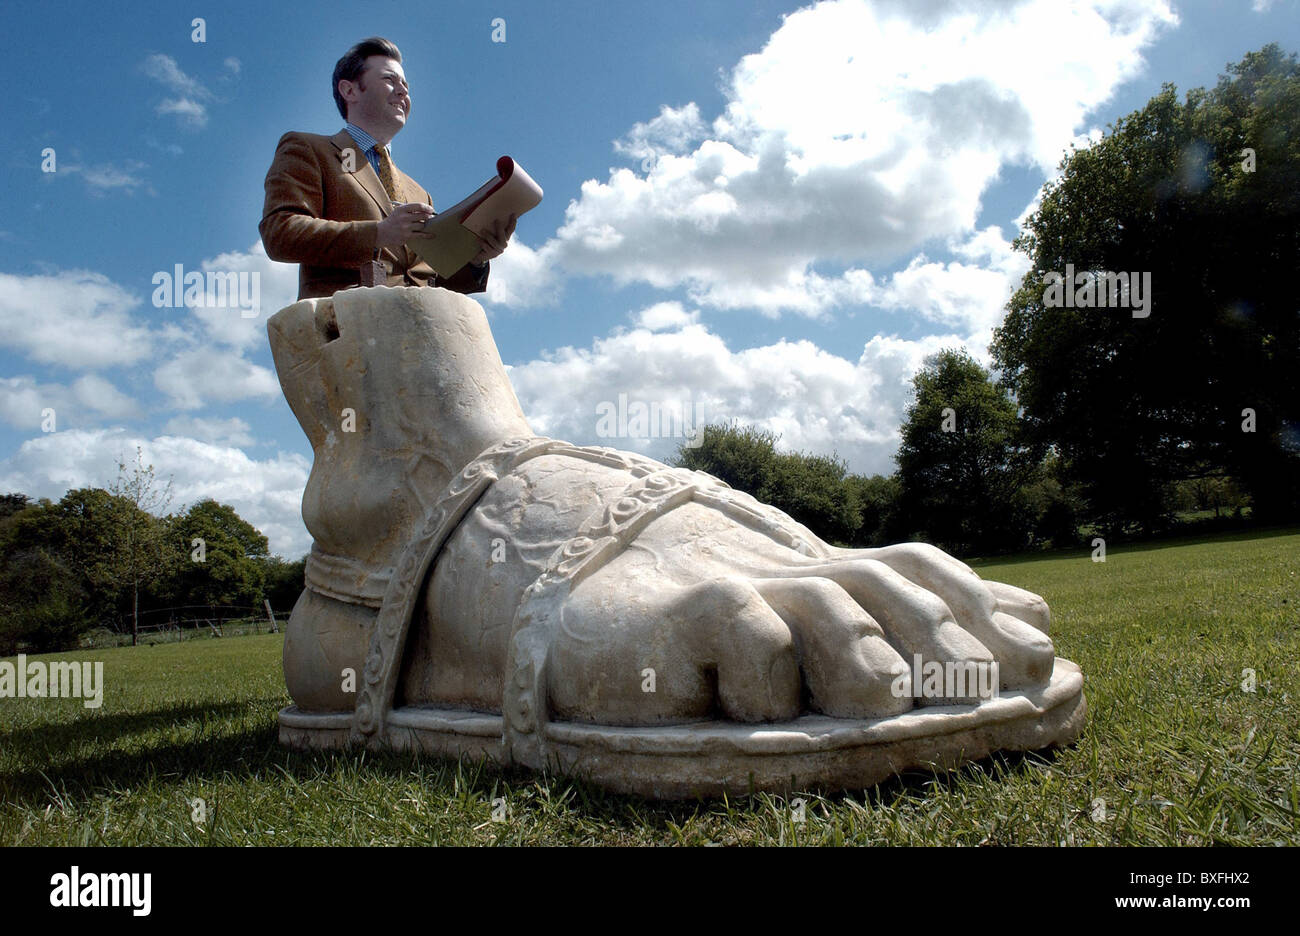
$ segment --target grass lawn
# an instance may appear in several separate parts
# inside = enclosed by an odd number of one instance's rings
[[[867,791],[829,796],[806,793],[802,823],[785,798],[763,795],[716,802],[660,804],[601,792],[585,784],[476,765],[369,753],[299,754],[280,748],[276,739],[275,713],[288,702],[280,669],[281,636],[263,635],[53,655],[40,659],[103,660],[106,685],[102,708],[88,711],[79,699],[0,699],[0,844],[51,845],[74,844],[674,844],[1300,844],[1300,530],[1109,548],[1106,563],[1092,562],[1087,551],[976,563],[981,575],[1031,589],[1048,598],[1057,653],[1081,664],[1090,711],[1087,728],[1076,747],[1044,755],[996,756],[947,774],[917,771]],[[505,801],[505,821],[493,821],[493,799]],[[1255,671],[1255,692],[1242,691],[1245,670]],[[206,821],[193,821],[200,798]]]

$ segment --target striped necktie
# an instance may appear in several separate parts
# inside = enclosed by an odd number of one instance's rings
[[[387,147],[376,144],[374,148],[379,164],[379,178],[391,200],[395,202],[402,202],[398,192],[398,188],[395,176],[395,166],[388,152]]]

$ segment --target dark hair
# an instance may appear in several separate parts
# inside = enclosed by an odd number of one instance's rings
[[[333,96],[341,116],[347,120],[347,103],[339,92],[339,81],[356,82],[364,72],[367,58],[375,55],[389,57],[401,63],[401,54],[395,44],[383,37],[371,37],[358,43],[348,50],[335,66],[333,73]]]

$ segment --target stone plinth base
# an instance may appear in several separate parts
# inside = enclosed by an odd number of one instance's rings
[[[864,721],[809,715],[789,722],[756,726],[725,722],[705,722],[673,727],[623,728],[554,722],[545,726],[557,772],[583,778],[612,791],[655,798],[686,798],[742,795],[751,791],[785,792],[816,789],[827,792],[868,787],[909,768],[951,768],[999,750],[1028,751],[1069,744],[1082,732],[1086,711],[1081,670],[1073,662],[1057,657],[1050,685],[1033,691],[1008,693],[974,706],[926,706],[895,717]],[[505,763],[507,759],[501,716],[433,708],[409,707],[392,710],[382,735],[370,741],[372,746]],[[310,714],[289,706],[279,714],[280,742],[299,749],[348,747],[354,743],[351,713]]]

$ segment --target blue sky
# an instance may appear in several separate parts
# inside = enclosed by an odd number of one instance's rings
[[[0,488],[57,499],[70,487],[106,484],[136,445],[173,485],[173,510],[210,495],[231,505],[270,536],[273,551],[296,558],[311,544],[297,512],[312,452],[279,392],[265,334],[265,317],[296,298],[296,267],[268,261],[258,243],[264,177],[280,134],[291,129],[333,134],[342,125],[328,90],[333,63],[357,39],[379,32],[401,47],[414,107],[392,150],[396,163],[447,205],[482,183],[500,154],[512,154],[547,191],[542,205],[524,217],[482,300],[525,413],[540,434],[670,456],[680,438],[598,438],[598,407],[616,399],[690,405],[708,421],[740,420],[780,432],[784,448],[841,455],[855,472],[890,472],[911,375],[929,352],[961,344],[986,361],[987,341],[1027,261],[1009,249],[1017,224],[1071,142],[1082,144],[1172,81],[1181,91],[1213,84],[1226,65],[1272,40],[1300,51],[1297,2],[842,0],[802,7],[776,2],[407,3],[11,4],[0,45],[15,68],[5,106],[5,181],[0,199]],[[250,319],[231,309],[154,308],[153,275],[176,267],[259,272],[262,310]],[[193,42],[193,17],[204,18],[205,42]],[[492,42],[495,18],[505,20],[505,42]],[[54,149],[54,172],[41,171],[46,148]]]

